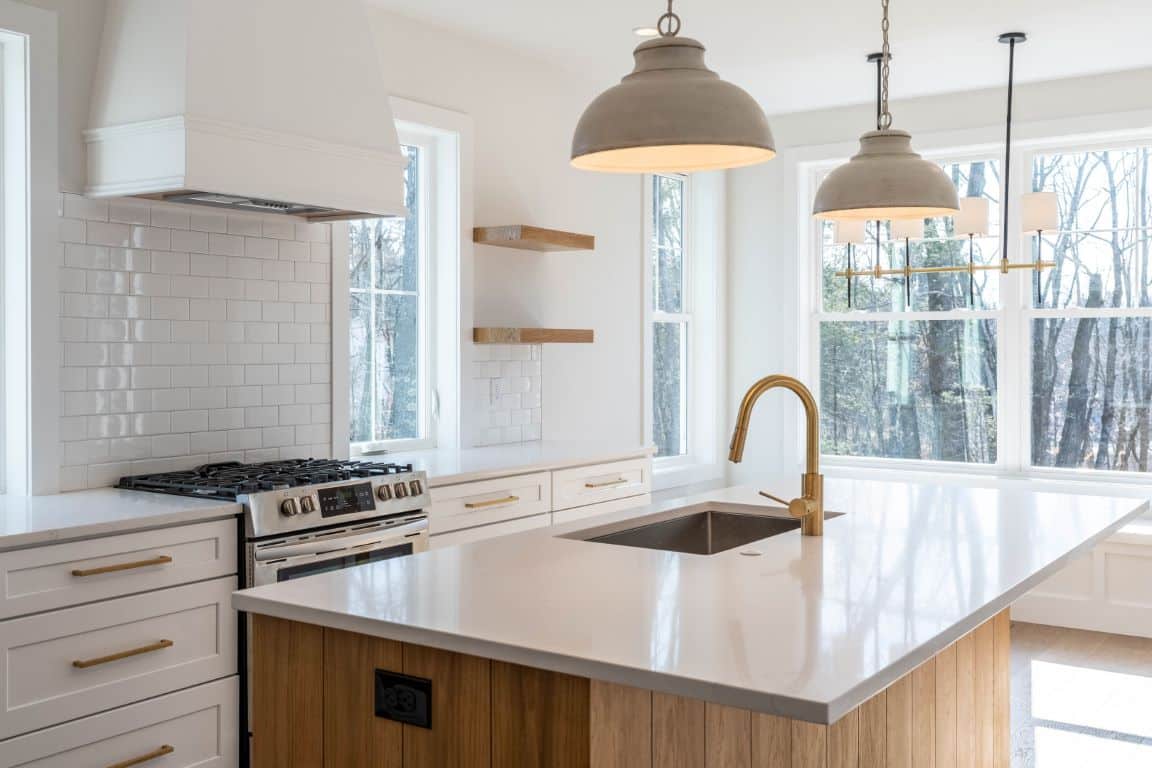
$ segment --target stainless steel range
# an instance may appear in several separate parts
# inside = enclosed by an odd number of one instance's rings
[[[425,508],[430,504],[426,474],[404,464],[303,459],[251,464],[232,462],[204,465],[189,471],[123,477],[116,486],[120,488],[205,498],[233,500],[242,505],[244,531],[240,567],[244,587],[258,586],[415,553],[428,549],[428,523]],[[241,621],[239,642],[241,677],[241,734],[240,766],[250,765],[249,699],[246,673],[251,661],[247,649],[248,621]]]
[[[427,550],[428,543],[426,507],[429,503],[425,472],[413,471],[412,465],[334,460],[301,459],[251,464],[232,462],[205,465],[189,471],[125,477],[117,485],[121,488],[206,498],[235,500],[242,505],[245,531],[244,586],[257,586]]]

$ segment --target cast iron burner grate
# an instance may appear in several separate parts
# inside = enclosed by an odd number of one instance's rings
[[[259,463],[226,462],[202,465],[193,470],[122,477],[115,487],[119,488],[197,497],[235,500],[239,495],[303,486],[412,472],[412,464],[380,463],[322,459],[296,459]]]

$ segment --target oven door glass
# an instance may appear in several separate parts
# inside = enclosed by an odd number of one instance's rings
[[[394,546],[366,551],[352,553],[302,564],[282,567],[276,571],[276,582],[282,582],[320,573],[339,570],[363,564],[385,560],[408,555],[415,551],[411,542]]]

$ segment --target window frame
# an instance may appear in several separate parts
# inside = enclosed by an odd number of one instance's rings
[[[3,195],[4,241],[0,246],[3,298],[0,309],[3,315],[3,432],[2,491],[14,496],[56,493],[60,489],[59,304],[58,288],[60,256],[58,217],[61,213],[58,132],[58,37],[56,13],[10,0],[0,0],[5,55],[3,98],[6,104],[3,114],[5,137],[17,136],[17,141],[3,141],[3,186],[25,189],[24,196]],[[14,104],[22,107],[19,114],[10,107]]]
[[[942,473],[957,475],[1021,477],[1061,481],[1112,482],[1145,485],[1152,481],[1152,472],[1033,466],[1031,461],[1032,449],[1031,419],[1032,397],[1031,346],[1033,319],[1045,317],[1152,317],[1152,308],[1045,309],[1032,307],[1032,271],[1014,270],[1007,275],[994,273],[1001,282],[998,307],[993,310],[973,310],[886,312],[824,312],[820,263],[821,222],[808,215],[811,198],[823,177],[843,159],[815,161],[801,165],[801,194],[799,212],[808,222],[800,225],[803,238],[801,252],[808,254],[808,267],[802,270],[802,366],[820,403],[820,322],[831,320],[881,321],[892,320],[947,320],[989,318],[996,320],[998,372],[997,391],[997,462],[988,464],[927,460],[821,454],[822,465],[842,470],[871,470]],[[1030,190],[1032,161],[1039,155],[1119,149],[1152,144],[1151,131],[1135,131],[1119,136],[1104,134],[1082,137],[1033,139],[1012,155],[1010,188],[1004,191],[1014,230],[1020,221],[1021,195]],[[962,162],[989,157],[989,148],[983,146],[923,151],[922,156],[935,162]],[[1012,231],[1002,234],[1002,245],[1015,261],[1032,258],[1033,234]],[[1017,373],[1008,376],[1009,367]]]
[[[727,467],[723,453],[726,443],[726,351],[725,280],[726,182],[724,172],[690,174],[647,174],[642,177],[642,237],[643,409],[644,443],[652,445],[653,423],[653,324],[656,319],[654,308],[652,254],[654,218],[653,177],[660,175],[685,179],[682,208],[684,219],[684,277],[683,312],[665,315],[670,318],[687,318],[684,389],[686,394],[685,423],[688,450],[682,455],[653,458],[653,487],[660,490],[723,479]]]
[[[339,457],[407,452],[435,448],[454,448],[466,443],[469,425],[463,404],[469,400],[468,381],[461,374],[471,359],[470,341],[472,304],[471,292],[460,288],[471,284],[473,265],[471,238],[461,236],[472,231],[472,121],[469,115],[393,96],[390,101],[401,144],[427,146],[431,151],[426,155],[422,171],[431,181],[422,186],[426,214],[422,222],[422,236],[427,238],[424,256],[427,262],[421,276],[426,311],[422,311],[422,345],[425,349],[427,431],[422,439],[381,441],[354,447],[349,438],[349,334],[333,333],[332,401],[333,405],[332,456]],[[349,328],[350,291],[347,261],[348,225],[340,222],[332,224],[333,329]]]
[[[436,448],[436,412],[435,403],[438,397],[435,377],[436,301],[429,289],[435,282],[435,268],[433,232],[435,227],[436,210],[432,203],[436,176],[436,147],[428,135],[418,131],[399,130],[400,145],[416,147],[420,159],[417,169],[417,205],[419,209],[417,241],[419,250],[417,288],[415,292],[418,303],[418,375],[421,382],[418,403],[418,417],[421,433],[420,437],[354,442],[349,439],[349,452],[352,457],[397,451]],[[373,297],[371,315],[375,317],[377,297],[387,295],[412,295],[411,291],[394,291],[375,288],[354,289],[349,285],[345,293],[360,292]],[[339,252],[346,253],[347,246],[343,244]],[[347,271],[347,263],[343,261],[343,269]],[[371,374],[375,381],[375,370]]]

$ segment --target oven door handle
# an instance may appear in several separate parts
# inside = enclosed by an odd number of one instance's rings
[[[378,529],[365,533],[325,539],[314,540],[299,544],[279,546],[255,550],[254,557],[257,562],[275,560],[304,555],[312,555],[356,548],[409,537],[425,532],[428,528],[428,521],[423,519],[412,523],[394,527]]]

